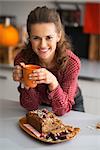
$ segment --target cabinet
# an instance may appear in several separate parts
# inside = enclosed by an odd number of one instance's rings
[[[19,100],[19,94],[17,90],[18,82],[13,81],[12,74],[12,69],[14,68],[10,67],[8,68],[6,67],[1,67],[0,70],[0,99],[3,99],[16,100],[14,101]]]
[[[79,85],[81,89],[83,94],[84,100],[85,111],[88,113],[90,113],[100,115],[100,81],[95,80],[91,81],[87,80],[83,80],[79,79]]]

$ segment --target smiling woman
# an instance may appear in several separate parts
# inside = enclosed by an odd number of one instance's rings
[[[55,54],[56,46],[57,43],[60,39],[60,33],[58,34],[56,30],[55,24],[51,23],[43,23],[39,24],[40,23],[31,25],[31,35],[30,40],[32,45],[32,49],[34,49],[34,51],[38,56],[41,62],[43,61],[44,63],[48,65],[48,63],[50,68],[50,66],[52,61]],[[45,32],[44,30],[45,28]]]
[[[77,82],[80,69],[80,61],[78,57],[71,51],[72,49],[71,43],[67,35],[65,37],[65,33],[58,13],[54,9],[50,9],[45,6],[43,7],[38,7],[31,11],[28,16],[27,21],[28,42],[22,50],[16,57],[14,61],[14,63],[15,67],[13,72],[15,81],[19,81],[20,85],[19,84],[18,90],[20,93],[20,102],[22,106],[28,110],[34,110],[38,109],[41,104],[47,104],[51,106],[53,111],[56,115],[62,115],[71,110],[71,109],[79,111],[84,111],[83,100],[80,89]],[[26,64],[31,64],[38,65],[41,67],[30,74],[29,75],[29,80],[32,80],[38,84],[35,88],[26,87],[21,77],[22,72],[22,68],[20,65],[22,62]],[[22,89],[22,82],[24,86]],[[20,67],[16,67],[17,64]]]

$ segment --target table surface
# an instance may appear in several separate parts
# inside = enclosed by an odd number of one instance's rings
[[[100,81],[100,61],[90,61],[86,59],[81,59],[81,68],[79,76],[80,78],[89,79]]]
[[[63,116],[59,118],[65,123],[77,127],[78,127],[81,129],[79,134],[73,139],[70,141],[65,142],[56,144],[49,144],[41,142],[37,140],[30,136],[22,130],[20,128],[18,123],[19,119],[25,116],[26,112],[20,105],[18,101],[2,100],[0,100],[0,150],[34,150],[32,149],[39,150],[61,150],[61,148],[64,150],[99,150],[100,148],[100,129],[96,129],[96,123],[99,122],[100,122],[100,116],[93,115],[85,113],[75,111],[71,111]],[[48,109],[50,110],[50,106]]]

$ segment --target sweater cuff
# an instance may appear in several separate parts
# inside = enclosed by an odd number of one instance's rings
[[[17,88],[19,92],[22,92],[23,90],[26,91],[30,91],[31,89],[32,88],[26,89],[22,83],[20,83],[20,84]]]

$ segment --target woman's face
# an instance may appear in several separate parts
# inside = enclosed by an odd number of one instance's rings
[[[60,34],[57,33],[55,24],[53,23],[38,23],[31,25],[30,41],[31,41],[33,51],[37,54],[41,61],[42,60],[52,60],[54,57],[57,43],[60,39]]]

